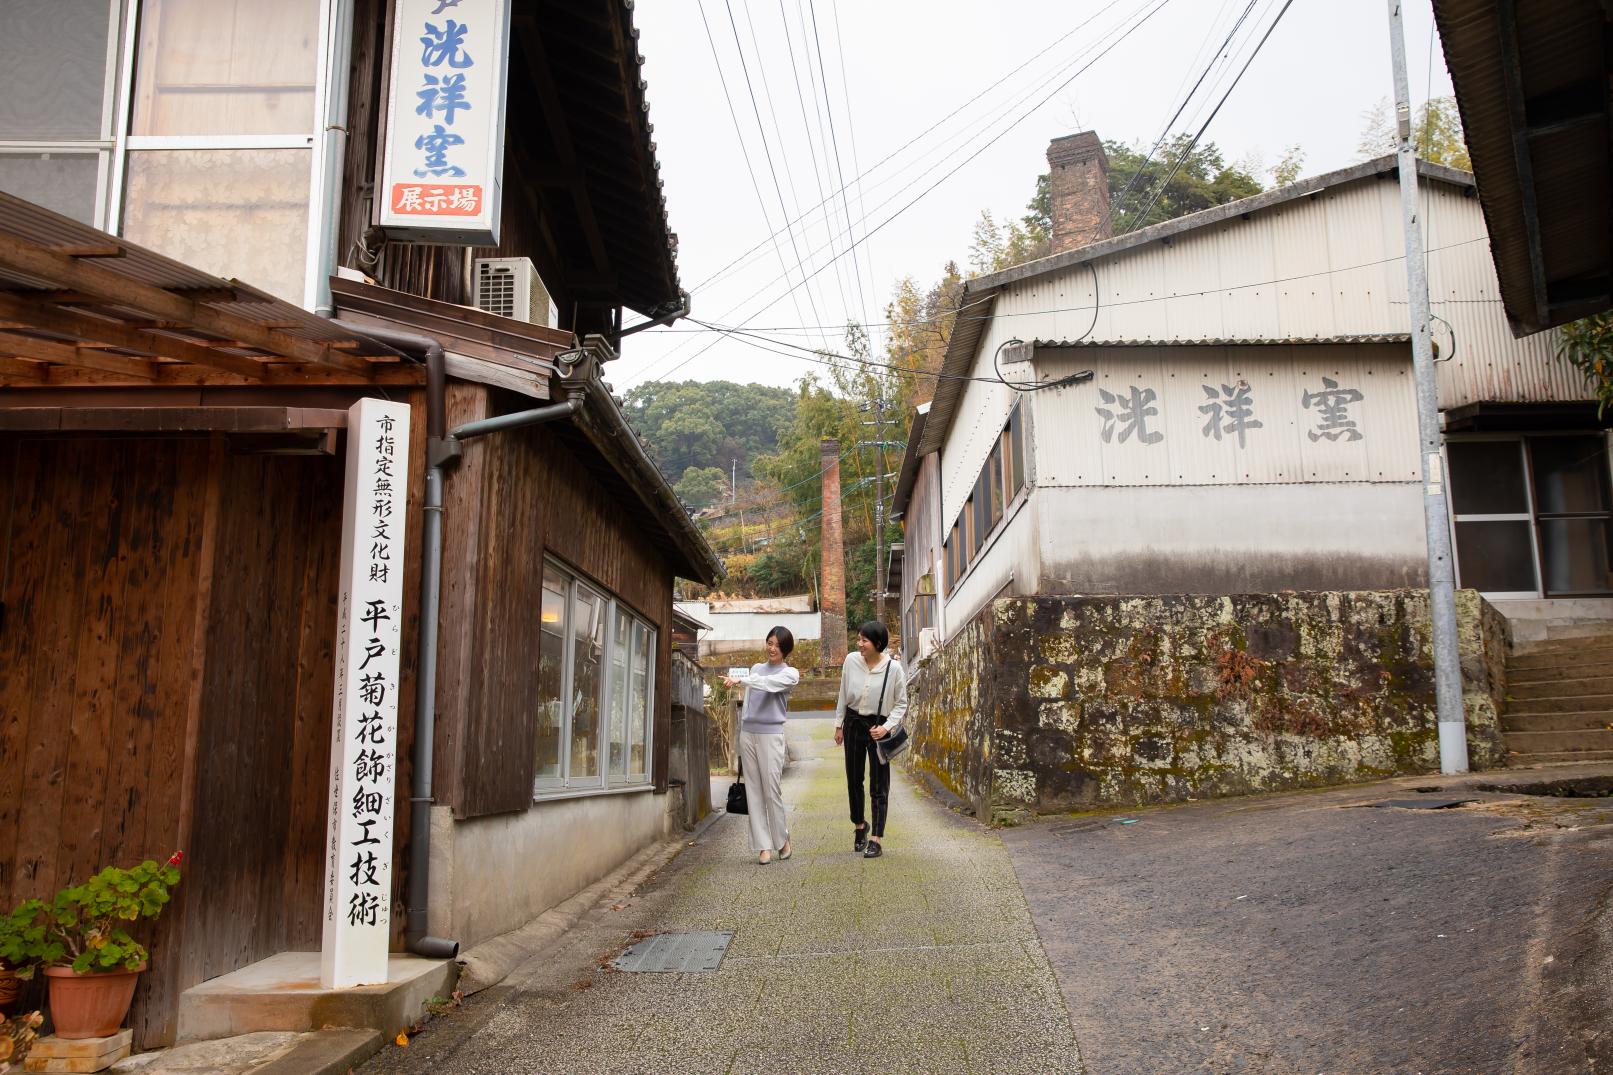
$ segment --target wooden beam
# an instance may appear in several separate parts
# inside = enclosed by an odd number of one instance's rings
[[[243,317],[211,308],[164,289],[141,282],[87,261],[81,261],[8,234],[0,234],[0,264],[31,276],[41,277],[60,287],[86,292],[113,304],[135,308],[151,316],[178,321],[295,360],[339,368],[354,373],[367,373],[370,365],[361,358],[343,354],[324,344],[269,329]]]
[[[157,364],[154,379],[143,379],[75,366],[56,365],[37,367],[44,372],[33,378],[9,378],[0,372],[0,384],[21,389],[40,387],[189,387],[334,386],[367,387],[380,385],[409,387],[424,385],[424,368],[412,365],[395,365],[378,370],[373,376],[362,376],[331,368],[304,363],[284,363],[270,366],[266,377],[244,377],[185,363]],[[0,363],[24,361],[0,359]]]
[[[95,369],[148,380],[153,377],[153,364],[148,360],[122,356],[104,354],[98,351],[69,344],[9,333],[0,332],[0,353],[33,360]]]
[[[43,383],[46,367],[37,363],[16,359],[0,358],[0,383],[19,381],[38,384]]]
[[[102,244],[96,245],[51,247],[53,251],[72,257],[99,258],[120,258],[125,256],[125,249],[121,246],[114,244]]]
[[[27,301],[0,292],[0,318],[32,327],[75,337],[98,344],[136,351],[196,364],[240,375],[261,378],[265,368],[263,363],[247,357],[225,353],[206,344],[178,339],[116,321]],[[168,327],[174,322],[155,322]]]

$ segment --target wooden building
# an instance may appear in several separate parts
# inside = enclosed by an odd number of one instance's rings
[[[685,309],[658,179],[630,4],[518,3],[511,17],[501,225],[497,249],[393,242],[375,226],[376,159],[383,145],[394,0],[178,3],[161,0],[20,0],[39,33],[0,36],[0,57],[62,81],[44,119],[0,108],[0,467],[6,538],[0,601],[0,905],[55,891],[104,865],[186,851],[187,876],[156,931],[133,1022],[144,1046],[174,1040],[183,990],[278,953],[320,947],[347,408],[362,396],[407,402],[411,424],[391,919],[398,951],[429,933],[466,947],[519,927],[692,817],[674,761],[673,703],[684,726],[700,696],[672,675],[673,577],[714,583],[721,567],[659,474],[599,375],[622,340],[624,309],[657,320]],[[424,474],[444,458],[442,582],[427,840],[410,821],[414,774]],[[543,299],[530,322],[470,307],[482,258],[530,258]],[[566,400],[574,410],[541,423],[454,442],[454,428]],[[407,895],[429,864],[429,906]]]

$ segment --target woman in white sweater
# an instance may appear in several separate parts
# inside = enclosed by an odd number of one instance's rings
[[[781,785],[786,756],[785,726],[790,693],[799,681],[799,671],[786,663],[793,648],[793,634],[786,628],[778,625],[766,637],[766,662],[756,664],[746,673],[723,681],[729,686],[746,686],[739,745],[741,776],[746,779],[748,816],[752,850],[758,854],[759,864],[770,864],[776,851],[779,860],[791,858],[792,851],[786,824]]]
[[[848,654],[843,664],[836,710],[835,745],[844,745],[851,820],[855,828],[853,849],[868,858],[880,857],[888,809],[890,777],[889,765],[879,759],[877,743],[899,727],[907,707],[907,681],[902,665],[884,652],[889,642],[888,630],[878,621],[865,622],[859,629],[856,652]],[[871,825],[865,814],[863,783],[865,766],[868,770],[868,797],[872,805]]]

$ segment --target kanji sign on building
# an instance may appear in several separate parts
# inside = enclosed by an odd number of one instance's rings
[[[402,639],[404,546],[409,442],[409,405],[366,398],[349,408],[333,720],[321,980],[325,989],[386,983],[390,932],[400,653]]]
[[[502,178],[509,15],[509,0],[397,0],[392,48],[391,86],[379,208],[381,227],[394,239],[487,246],[497,244]]]

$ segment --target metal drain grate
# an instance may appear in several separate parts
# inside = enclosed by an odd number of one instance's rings
[[[613,961],[612,966],[619,971],[643,973],[687,972],[709,972],[718,968],[734,935],[730,932],[701,932],[660,934],[646,938],[634,944]]]

